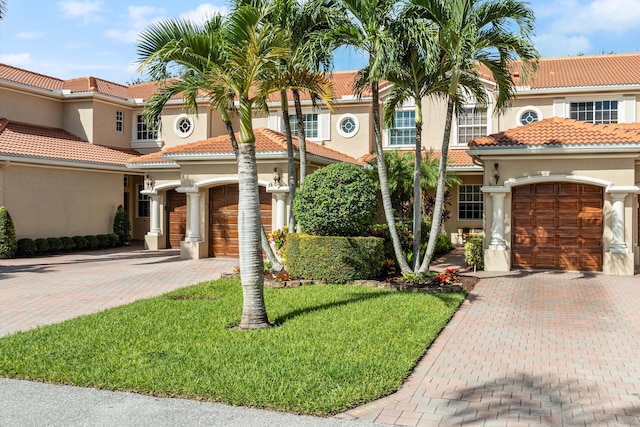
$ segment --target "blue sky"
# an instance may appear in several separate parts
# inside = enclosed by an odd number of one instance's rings
[[[217,12],[227,11],[227,1],[157,0],[65,0],[53,1],[31,0],[7,0],[7,15],[0,23],[0,62],[59,78],[66,79],[91,75],[124,84],[140,76],[136,71],[136,41],[138,33],[151,23],[163,18],[180,17],[198,21]],[[640,51],[640,0],[535,0],[530,3],[536,14],[537,20],[535,43],[543,57],[610,52],[623,53]],[[335,70],[358,69],[365,60],[358,52],[347,51],[337,54]]]

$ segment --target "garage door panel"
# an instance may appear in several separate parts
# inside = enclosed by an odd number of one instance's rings
[[[239,252],[238,231],[238,184],[232,184],[218,187],[214,187],[209,190],[209,250],[210,256],[225,257],[238,257]],[[271,196],[264,187],[259,187],[261,218],[266,232],[271,232],[271,211],[272,207]]]
[[[569,183],[543,183],[514,188],[512,194],[512,264],[514,268],[576,270],[602,270],[603,198],[602,188],[589,185]],[[526,212],[522,207],[528,205],[534,208]]]
[[[187,208],[186,193],[179,193],[174,190],[168,190],[166,194],[168,231],[167,242],[168,248],[180,248],[180,244],[184,239],[186,235],[186,222]]]

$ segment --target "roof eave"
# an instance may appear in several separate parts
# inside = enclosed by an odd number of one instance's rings
[[[636,143],[612,144],[585,144],[566,146],[568,145],[556,145],[552,146],[546,145],[531,145],[509,146],[477,146],[469,148],[468,153],[471,156],[496,155],[518,155],[541,154],[575,154],[630,153],[640,153],[640,142]]]
[[[28,164],[33,164],[47,166],[67,167],[109,171],[126,172],[129,170],[126,163],[119,165],[115,164],[74,160],[55,159],[31,156],[20,155],[4,153],[0,153],[0,160],[3,161],[16,162]]]

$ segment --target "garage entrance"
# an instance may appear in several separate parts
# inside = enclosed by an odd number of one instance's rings
[[[514,187],[512,191],[512,268],[591,271],[601,271],[603,263],[603,188],[592,185],[557,182],[532,184]]]
[[[180,248],[180,242],[184,240],[186,231],[186,224],[187,206],[186,193],[180,193],[174,190],[168,190],[166,195],[167,207],[167,212],[166,219],[167,223],[166,230],[168,230],[167,237],[167,248],[178,249]]]
[[[239,188],[237,184],[218,186],[209,189],[209,257],[232,257],[237,258],[239,254],[238,232],[237,228],[238,222],[238,194]],[[264,187],[259,187],[261,218],[267,233],[271,232],[272,216],[272,196],[268,193]]]

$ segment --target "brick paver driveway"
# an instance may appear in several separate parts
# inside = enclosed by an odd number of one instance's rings
[[[412,426],[459,425],[640,425],[640,277],[616,277],[593,274],[550,272],[513,272],[497,277],[487,273],[427,353],[400,391],[395,394],[340,415],[341,418],[355,418],[389,424]]]
[[[96,312],[107,308],[158,295],[187,285],[218,278],[221,272],[230,272],[238,260],[209,258],[200,260],[180,260],[178,250],[146,251],[138,247],[133,247],[27,259],[0,260],[0,336],[41,325],[59,322],[77,316]]]

